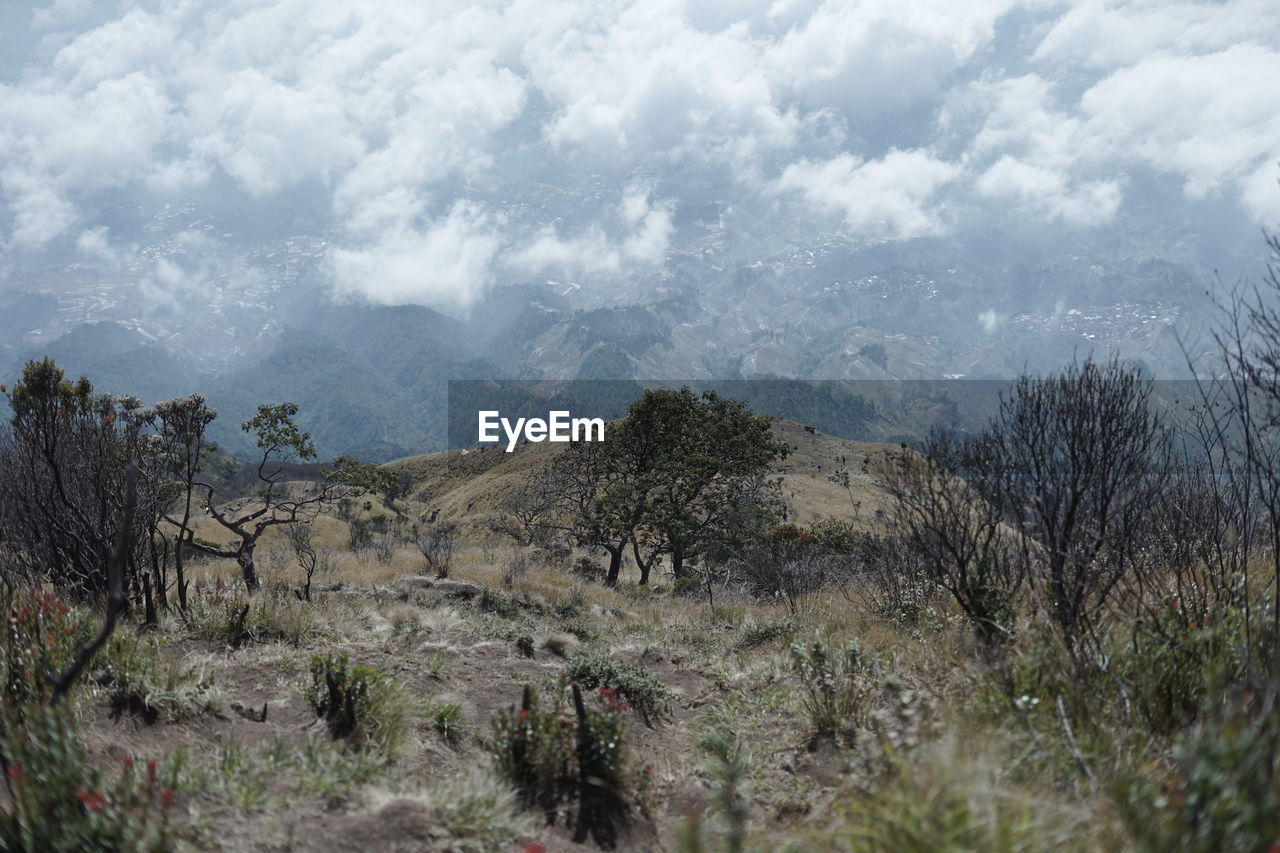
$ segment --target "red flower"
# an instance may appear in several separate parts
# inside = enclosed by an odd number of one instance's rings
[[[547,848],[543,845],[537,842],[531,841],[527,841],[522,845],[521,853],[547,853]]]
[[[123,758],[124,774],[129,775],[134,764],[134,758],[128,755]]]
[[[148,782],[154,782],[157,769],[157,763],[155,759],[149,759],[147,763]]]
[[[21,767],[15,764],[10,766],[8,770],[8,774],[11,781],[15,783],[21,782],[23,777],[23,772]]]
[[[93,811],[97,811],[103,808],[106,804],[106,800],[102,793],[98,791],[86,792],[83,790],[77,790],[75,794],[85,807]]]
[[[172,789],[168,788],[163,788],[161,792],[161,800],[163,808],[168,809],[172,804],[174,793]]]

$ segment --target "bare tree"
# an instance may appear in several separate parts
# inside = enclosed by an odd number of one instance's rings
[[[414,543],[426,562],[426,569],[433,571],[438,579],[448,578],[457,547],[459,536],[459,527],[451,522],[440,520],[424,520],[419,524],[414,526],[412,533]]]
[[[1026,577],[1026,563],[1012,543],[1014,533],[1005,523],[1001,499],[1008,473],[994,441],[989,438],[959,439],[940,432],[930,437],[921,454],[905,449],[886,455],[875,472],[892,498],[889,514],[890,526],[919,558],[929,579],[949,592],[985,644],[998,644],[1011,640],[1014,623],[1013,603]]]
[[[995,491],[984,489],[984,496],[1001,503],[1016,523],[1029,553],[1042,566],[1050,613],[1070,646],[1091,627],[1091,616],[1130,569],[1144,515],[1161,489],[1158,475],[1166,466],[1169,437],[1151,403],[1151,382],[1115,360],[1102,364],[1087,360],[1047,379],[1020,378],[1009,396],[1002,399],[999,414],[986,439],[1011,475],[998,478]]]
[[[305,600],[310,601],[312,580],[320,566],[320,555],[313,543],[312,535],[313,529],[311,523],[299,522],[292,522],[284,527],[285,534],[297,563],[304,573],[304,582],[303,593]]]

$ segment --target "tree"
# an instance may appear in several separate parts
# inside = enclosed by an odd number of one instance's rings
[[[395,473],[372,464],[362,464],[347,455],[336,459],[322,482],[291,487],[283,481],[284,469],[281,463],[295,458],[305,461],[315,458],[315,450],[309,434],[298,429],[293,420],[298,408],[294,403],[261,404],[256,415],[242,425],[243,431],[254,434],[260,453],[255,472],[259,487],[254,496],[241,499],[226,507],[218,508],[213,485],[202,482],[195,484],[205,492],[205,508],[216,522],[239,537],[220,547],[189,537],[186,544],[195,550],[213,556],[236,559],[247,589],[251,591],[260,588],[254,557],[257,542],[266,531],[276,525],[311,522],[327,505],[344,498],[351,499],[372,491],[385,490]]]
[[[178,529],[175,535],[174,564],[180,607],[185,611],[187,607],[187,584],[184,571],[184,547],[190,544],[194,536],[191,524],[193,501],[198,484],[196,477],[203,469],[204,458],[216,447],[205,438],[207,427],[217,416],[216,410],[206,404],[204,396],[193,394],[155,404],[155,413],[159,447],[167,474],[172,477],[179,491],[180,510],[166,519]]]
[[[0,452],[0,552],[21,556],[29,575],[42,575],[61,589],[98,596],[108,592],[108,563],[122,535],[129,546],[121,570],[126,594],[139,590],[139,568],[146,535],[154,526],[162,497],[151,478],[144,478],[136,492],[134,513],[125,516],[125,473],[131,464],[142,463],[152,411],[133,397],[96,394],[87,377],[71,383],[51,359],[27,362],[20,382],[6,394],[13,413],[10,433]]]
[[[645,463],[633,472],[634,479],[621,484],[605,497],[612,516],[628,524],[639,515],[632,529],[632,542],[639,554],[641,539],[648,540],[650,555],[668,554],[674,575],[682,577],[687,563],[705,556],[724,557],[750,532],[773,520],[780,501],[767,476],[771,465],[788,454],[788,445],[772,436],[769,418],[752,413],[744,402],[721,397],[711,390],[698,397],[686,387],[677,391],[649,390],[630,407],[628,419],[621,427],[620,445],[638,447]]]

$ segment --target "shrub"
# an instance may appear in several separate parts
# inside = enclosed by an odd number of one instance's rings
[[[576,576],[590,582],[603,582],[606,576],[605,570],[594,560],[587,556],[583,556],[573,562],[571,569],[571,573]]]
[[[850,724],[862,720],[874,685],[867,676],[873,666],[870,658],[864,654],[856,642],[851,642],[842,649],[833,649],[820,639],[806,645],[794,642],[791,647],[792,668],[799,674],[804,687],[802,705],[809,718],[815,737],[834,737],[847,730]]]
[[[372,746],[388,757],[392,756],[406,734],[408,713],[403,695],[395,685],[380,673],[368,667],[348,665],[348,656],[344,653],[336,657],[331,654],[311,657],[311,683],[305,694],[318,717],[323,719],[333,739],[345,738],[354,746]]]
[[[587,703],[577,686],[573,688],[574,710],[568,710],[560,698],[549,711],[541,709],[532,687],[525,687],[521,707],[498,712],[489,748],[499,773],[511,782],[524,806],[541,808],[552,821],[562,804],[578,801],[578,822],[596,828],[626,810],[626,797],[637,788],[625,743],[625,714],[629,706],[611,688],[600,688],[595,692],[596,702]]]
[[[498,772],[512,784],[524,806],[541,808],[552,818],[560,803],[571,798],[576,788],[573,764],[574,746],[574,720],[559,701],[549,710],[540,709],[537,696],[532,687],[525,687],[521,707],[500,710],[493,724],[491,741],[488,746]]]
[[[588,689],[609,688],[638,711],[647,722],[669,713],[671,701],[674,695],[671,690],[642,666],[637,664],[621,661],[599,651],[585,650],[571,657],[566,673],[567,679]]]
[[[0,849],[24,853],[74,853],[78,851],[137,851],[159,853],[175,849],[175,835],[169,823],[174,791],[159,781],[156,762],[148,761],[145,773],[135,768],[133,758],[125,758],[121,774],[111,777],[89,762],[70,717],[61,706],[35,705],[27,707],[20,722],[6,700],[0,749],[8,768],[8,786],[13,798],[10,809],[0,811]]]
[[[1280,708],[1274,691],[1258,692],[1246,688],[1228,700],[1225,708],[1174,743],[1172,772],[1163,779],[1132,778],[1121,782],[1116,791],[1121,812],[1140,849],[1202,851],[1237,850],[1270,850],[1280,835]]]
[[[47,676],[65,671],[75,657],[80,639],[80,631],[72,616],[70,608],[55,595],[39,590],[29,590],[8,608],[0,674],[3,678],[4,699],[16,712],[30,704],[47,700],[50,692]]]
[[[458,544],[459,532],[458,526],[452,522],[424,520],[420,525],[415,525],[412,530],[412,539],[425,561],[425,569],[434,572],[436,577],[442,579],[448,577]]]

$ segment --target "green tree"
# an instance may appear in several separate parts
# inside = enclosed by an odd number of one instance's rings
[[[647,390],[629,409],[628,418],[607,433],[606,449],[612,480],[604,484],[594,507],[600,533],[630,541],[644,584],[656,559],[666,555],[677,578],[685,575],[687,564],[701,559],[723,557],[752,530],[772,519],[780,504],[776,484],[768,480],[770,466],[787,455],[788,445],[772,436],[769,418],[752,413],[744,403],[708,391],[699,396],[686,387],[677,390]]]

